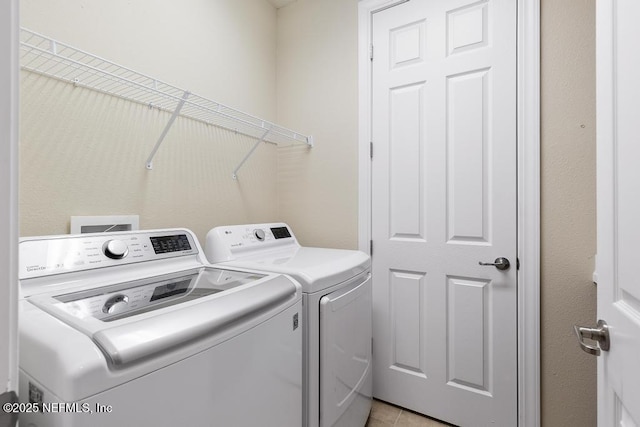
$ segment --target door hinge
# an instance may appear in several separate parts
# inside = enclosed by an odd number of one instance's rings
[[[370,142],[370,157],[372,160],[373,156],[373,142]]]
[[[374,47],[372,43],[370,46],[369,52],[370,56],[370,60],[372,61],[374,57]]]
[[[370,240],[370,256],[374,255],[373,254],[373,242],[374,241]]]
[[[518,256],[516,259],[516,270],[519,270],[520,268],[520,262]]]

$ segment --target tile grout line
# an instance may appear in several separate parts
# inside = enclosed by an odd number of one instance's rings
[[[393,424],[393,427],[397,427],[398,420],[400,419],[400,416],[403,411],[402,408],[398,413],[398,414]]]

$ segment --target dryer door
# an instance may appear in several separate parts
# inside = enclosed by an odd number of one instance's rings
[[[372,325],[372,295],[371,276],[367,273],[364,279],[360,278],[353,283],[323,297],[320,302],[320,427],[364,425],[371,407],[372,391],[371,369]]]

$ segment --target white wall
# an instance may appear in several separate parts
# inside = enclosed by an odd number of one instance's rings
[[[140,214],[141,228],[183,226],[193,229],[201,239],[214,225],[277,220],[277,152],[275,146],[263,144],[241,170],[239,182],[231,179],[231,172],[251,147],[254,140],[183,118],[177,120],[154,159],[154,170],[145,170],[145,161],[169,117],[169,113],[161,112],[27,72],[22,72],[20,205],[21,211],[21,236],[67,233],[70,215]],[[93,2],[78,0],[21,0],[21,24],[25,27],[185,89],[269,120],[276,119],[276,9],[265,0],[152,0]]]
[[[17,230],[18,226],[17,195],[18,181],[17,155],[18,133],[18,58],[16,49],[18,24],[18,3],[12,0],[0,2],[0,237],[0,309],[0,395],[9,390],[17,390],[17,345],[16,341],[17,321]],[[0,425],[8,421],[6,414],[0,412]]]

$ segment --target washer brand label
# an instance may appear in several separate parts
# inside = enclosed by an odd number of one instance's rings
[[[34,265],[32,266],[26,266],[27,273],[28,272],[45,270],[48,268],[45,266],[38,265]]]

